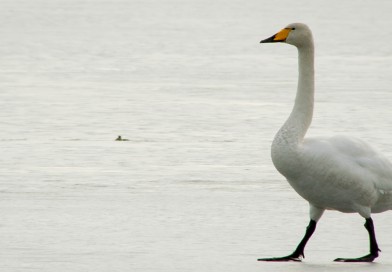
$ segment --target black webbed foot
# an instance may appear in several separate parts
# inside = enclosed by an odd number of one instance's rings
[[[340,262],[372,262],[380,255],[377,253],[381,251],[378,246],[375,235],[374,226],[373,222],[371,218],[366,218],[365,228],[368,230],[370,243],[370,254],[357,258],[338,258],[333,261]]]
[[[290,255],[282,257],[263,258],[258,259],[258,261],[278,262],[290,262],[288,261],[301,262],[302,260],[302,256],[296,256],[293,254]]]
[[[370,254],[357,258],[338,258],[333,261],[337,262],[373,262],[378,256],[378,254]]]
[[[287,256],[282,257],[262,258],[258,259],[258,261],[279,262],[289,262],[287,261],[301,262],[304,257],[305,259],[304,253],[304,249],[307,242],[312,235],[315,230],[317,222],[313,220],[310,220],[308,227],[307,226],[305,235],[293,253]]]

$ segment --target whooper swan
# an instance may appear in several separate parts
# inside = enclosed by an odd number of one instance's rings
[[[261,41],[261,43],[269,43],[282,42],[293,45],[298,48],[299,74],[297,92],[293,109],[287,120],[277,133],[272,143],[271,154],[273,162],[277,170],[284,176],[299,195],[309,202],[310,208],[310,222],[306,230],[305,235],[292,254],[284,257],[258,259],[261,261],[301,261],[304,256],[304,249],[307,242],[315,230],[318,221],[325,210],[335,210],[346,213],[358,213],[366,219],[365,227],[369,233],[370,245],[370,254],[357,258],[339,258],[334,261],[347,262],[371,262],[378,257],[380,251],[376,240],[374,227],[371,213],[378,213],[392,209],[392,165],[383,155],[378,153],[363,141],[354,138],[339,136],[328,138],[304,138],[312,120],[314,100],[314,45],[311,31],[305,24],[295,23],[289,25],[276,34],[269,38]]]

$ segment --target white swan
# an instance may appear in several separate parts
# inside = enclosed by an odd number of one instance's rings
[[[262,261],[300,261],[304,256],[304,249],[307,242],[315,230],[317,222],[325,210],[335,210],[347,213],[358,213],[366,219],[365,226],[369,234],[370,242],[370,253],[360,258],[339,258],[334,261],[357,262],[371,262],[378,257],[379,250],[376,239],[371,214],[381,212],[392,209],[392,165],[383,155],[376,152],[368,145],[360,140],[341,136],[329,138],[304,138],[312,120],[314,97],[314,45],[311,31],[306,25],[299,23],[293,23],[271,37],[261,41],[261,43],[284,42],[296,46],[298,50],[299,68],[298,87],[294,106],[290,116],[275,136],[272,146],[271,153],[273,162],[277,170],[284,176],[299,195],[310,203],[310,222],[306,230],[305,235],[293,253],[284,257],[258,259]]]

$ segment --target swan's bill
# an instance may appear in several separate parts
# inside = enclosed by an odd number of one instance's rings
[[[281,42],[285,42],[291,30],[294,30],[291,28],[284,28],[276,34],[266,39],[261,41],[260,43],[264,43]]]

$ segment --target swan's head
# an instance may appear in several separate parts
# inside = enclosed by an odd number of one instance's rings
[[[261,43],[267,43],[282,42],[290,44],[295,46],[299,48],[302,47],[310,45],[313,43],[312,33],[310,29],[307,25],[300,23],[294,23],[287,26],[276,34],[272,36],[271,37],[261,41]]]

